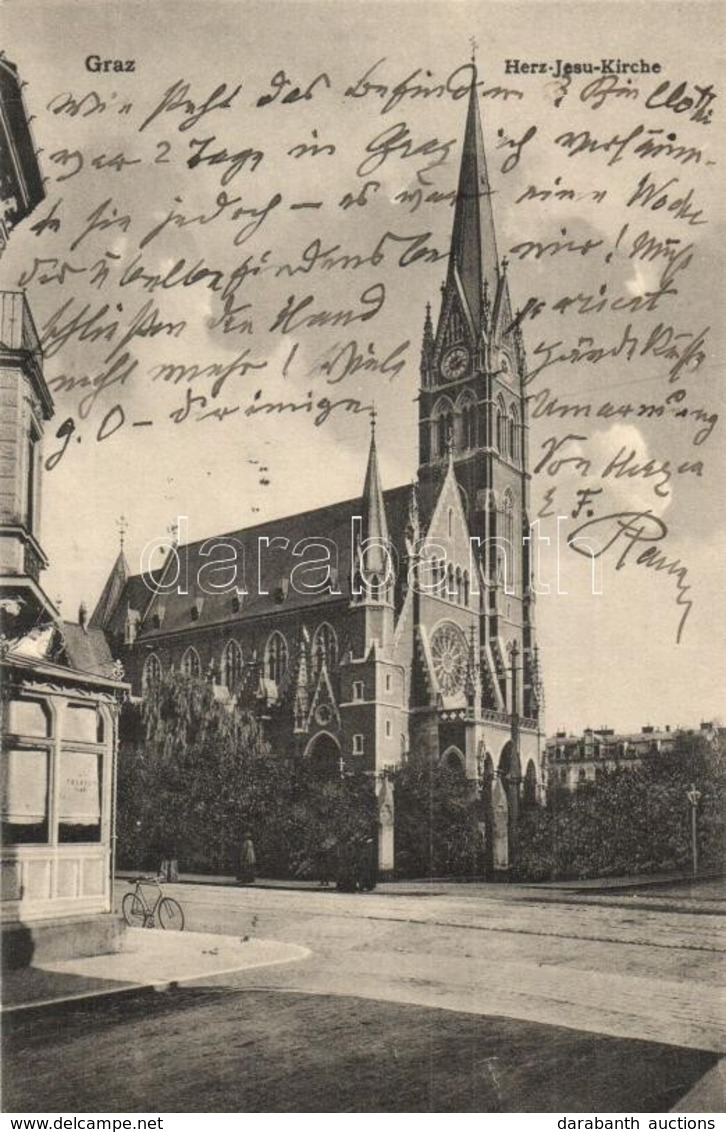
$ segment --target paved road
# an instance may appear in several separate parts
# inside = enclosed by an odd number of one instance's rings
[[[309,961],[232,977],[232,985],[347,995],[553,1024],[613,1036],[644,1039],[697,1049],[723,1051],[726,1044],[726,999],[724,995],[725,919],[715,914],[675,913],[623,907],[507,901],[471,886],[439,895],[340,894],[334,891],[297,892],[199,886],[172,886],[172,891],[184,903],[189,929],[254,935],[297,943],[312,950]]]
[[[5,1026],[5,1104],[11,1111],[354,1112],[606,1112],[723,1111],[717,1052],[723,1049],[723,918],[711,911],[656,911],[642,905],[534,902],[481,886],[450,886],[406,895],[388,890],[358,896],[326,891],[288,891],[178,884],[169,888],[184,905],[190,930],[289,942],[310,950],[310,957],[279,966],[225,974],[161,994],[141,994],[9,1016]]]

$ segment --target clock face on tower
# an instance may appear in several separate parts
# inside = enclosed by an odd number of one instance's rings
[[[453,347],[446,352],[441,363],[441,373],[444,379],[452,381],[464,376],[468,368],[470,359],[468,349],[462,345],[458,345]]]

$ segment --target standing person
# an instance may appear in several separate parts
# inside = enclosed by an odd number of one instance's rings
[[[321,844],[318,854],[317,868],[320,887],[328,887],[335,874],[336,842],[335,838],[331,837],[327,837]]]
[[[248,829],[244,834],[239,856],[238,880],[240,884],[249,884],[254,883],[256,875],[256,857],[251,833]]]
[[[337,880],[336,885],[338,891],[345,892],[355,892],[357,888],[356,867],[356,848],[352,841],[343,839],[338,844]]]
[[[358,863],[358,885],[361,891],[371,891],[376,888],[377,878],[375,847],[373,838],[369,837],[360,845]]]

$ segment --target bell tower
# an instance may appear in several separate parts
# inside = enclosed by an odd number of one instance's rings
[[[506,658],[502,655],[499,673],[491,673],[502,689],[489,706],[513,708],[512,696],[518,696],[518,711],[532,716],[536,708],[531,588],[528,533],[527,406],[525,396],[526,359],[518,319],[512,316],[506,259],[499,260],[488,171],[474,74],[467,109],[449,260],[436,323],[428,304],[424,322],[419,391],[419,480],[423,525],[433,513],[451,453],[471,535],[480,539],[481,641],[495,642],[494,657],[503,652],[503,645],[516,644],[523,659],[524,678],[517,687],[505,674]]]

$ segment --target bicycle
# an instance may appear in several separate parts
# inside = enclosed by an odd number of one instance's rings
[[[135,885],[134,891],[125,894],[122,903],[122,913],[126,922],[130,926],[149,928],[155,928],[157,916],[159,925],[162,929],[180,931],[184,929],[185,922],[184,913],[179,903],[173,898],[163,895],[160,878],[156,876],[142,876],[128,882]],[[157,888],[157,896],[152,906],[143,892],[144,886]]]

